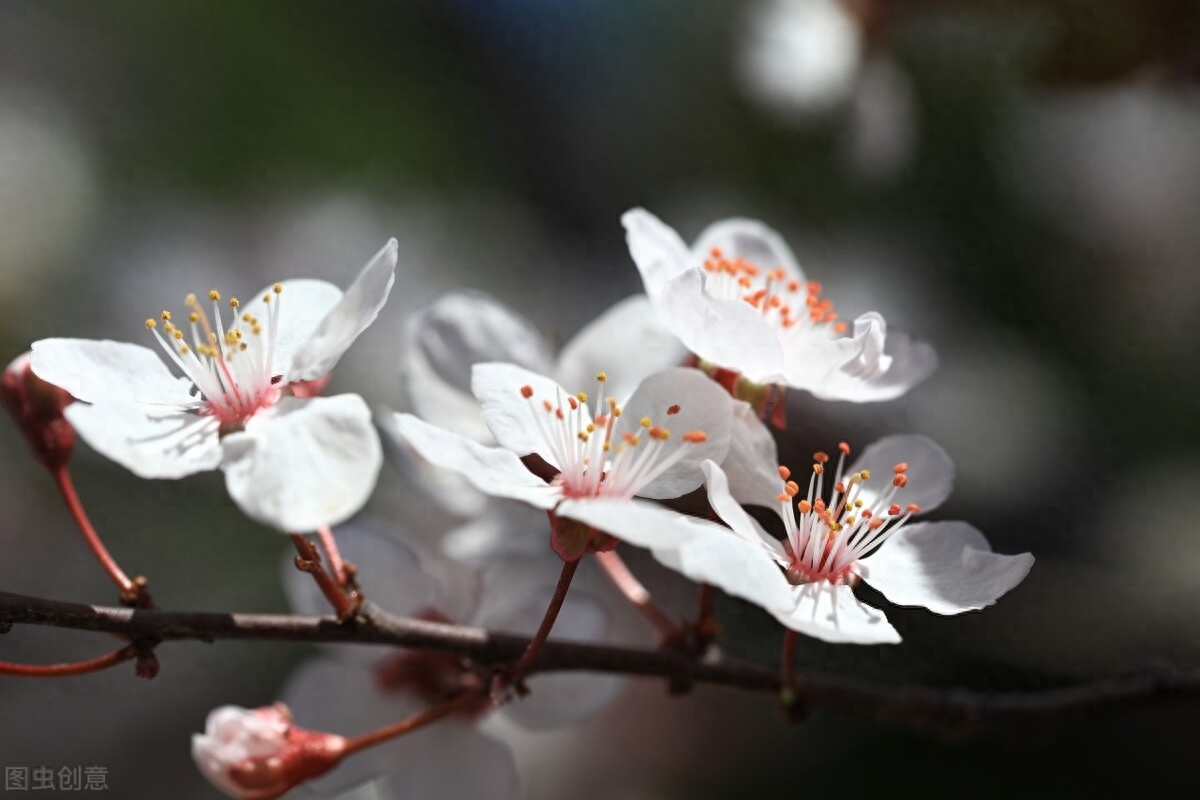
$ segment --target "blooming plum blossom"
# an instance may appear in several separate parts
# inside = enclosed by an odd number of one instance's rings
[[[219,789],[230,796],[244,800],[269,800],[278,797],[291,788],[334,767],[346,751],[346,741],[343,737],[293,726],[290,711],[283,703],[251,710],[234,706],[223,706],[212,711],[207,718],[205,733],[192,735],[192,755],[202,774]]]
[[[208,292],[211,313],[195,295],[188,295],[186,322],[174,319],[168,310],[145,322],[147,330],[183,377],[176,377],[153,350],[137,345],[104,340],[44,339],[32,346],[32,370],[38,377],[69,392],[77,401],[64,411],[69,422],[93,448],[144,478],[176,478],[220,467],[231,497],[248,516],[285,531],[308,531],[343,520],[358,510],[370,495],[382,462],[381,448],[366,404],[358,395],[346,394],[327,398],[311,396],[343,354],[379,314],[394,281],[398,243],[393,239],[366,265],[345,293],[325,281],[300,279],[270,285],[247,304],[230,297],[231,320],[222,322],[220,292]]]
[[[533,323],[484,293],[459,290],[445,295],[407,320],[402,359],[406,390],[412,410],[425,421],[488,445],[494,443],[477,401],[470,392],[472,366],[478,363],[507,362],[553,378],[565,386],[585,386],[596,373],[611,365],[613,353],[621,353],[621,369],[606,388],[609,394],[624,402],[642,379],[657,371],[681,364],[689,354],[676,337],[665,327],[644,295],[635,295],[612,306],[571,338],[554,357],[553,348]],[[506,511],[483,494],[465,489],[458,478],[436,469],[415,469],[400,450],[398,462],[409,471],[416,483],[448,511],[471,518],[461,532],[448,535],[445,546],[463,555],[486,554],[523,539],[513,531],[529,528],[519,512]]]
[[[739,373],[756,384],[782,384],[806,390],[820,399],[859,402],[893,400],[933,373],[937,360],[931,346],[894,333],[889,338],[884,318],[876,312],[866,312],[851,322],[843,321],[817,282],[808,280],[782,237],[759,221],[731,218],[708,226],[690,249],[675,231],[644,209],[632,209],[622,217],[631,254],[641,274],[647,295],[667,325],[692,352],[711,365]]]
[[[737,503],[724,470],[712,461],[704,465],[711,506],[739,540],[749,546],[760,562],[777,565],[769,581],[740,595],[763,606],[788,628],[832,642],[895,643],[901,639],[882,613],[859,602],[851,591],[861,578],[899,605],[920,606],[939,614],[955,614],[988,606],[1023,580],[1034,562],[1031,554],[1005,555],[993,553],[983,534],[962,521],[910,523],[912,516],[940,505],[950,493],[954,467],[943,450],[925,436],[890,436],[867,448],[847,470],[844,464],[851,448],[842,442],[835,473],[827,477],[828,455],[816,452],[805,492],[786,467],[762,468],[763,487],[775,490],[774,506],[787,534],[782,542],[770,535]],[[722,566],[702,561],[699,552],[709,546],[707,540],[697,540],[659,558],[699,580],[709,579],[709,571]],[[823,490],[832,487],[827,501]]]
[[[734,400],[699,370],[679,368],[659,372],[642,381],[624,405],[606,394],[607,373],[596,374],[597,392],[590,405],[587,393],[572,394],[550,379],[511,364],[479,364],[473,368],[472,389],[482,406],[484,421],[501,448],[486,447],[466,437],[437,428],[409,414],[396,414],[392,431],[428,463],[457,472],[479,491],[498,497],[514,499],[551,513],[556,523],[552,542],[560,556],[571,561],[589,551],[615,544],[595,538],[578,512],[590,504],[617,504],[635,518],[658,511],[653,504],[633,502],[634,495],[654,499],[676,498],[701,485],[700,463],[707,459],[722,459],[728,451]],[[631,543],[647,546],[655,542],[655,527],[649,524],[626,537]],[[535,475],[520,458],[536,456],[555,477],[550,483]],[[563,520],[585,523],[582,527]]]
[[[427,730],[365,751],[311,785],[318,792],[338,792],[369,781],[385,797],[513,797],[516,792],[515,764],[508,747],[480,729],[490,710],[525,729],[543,729],[572,724],[610,703],[624,682],[612,676],[562,673],[528,677],[529,696],[496,708],[486,697]],[[509,560],[485,572],[411,547],[393,531],[371,519],[358,519],[336,531],[342,554],[358,566],[358,579],[376,604],[394,613],[444,622],[455,621],[516,633],[532,634],[538,625],[558,574],[557,558]],[[385,725],[467,690],[480,688],[481,675],[454,653],[383,650],[376,646],[335,647],[300,666],[281,694],[300,722],[324,729],[358,732]],[[595,641],[608,638],[611,611],[599,595],[576,587],[565,601],[553,639]],[[289,557],[282,573],[292,609],[301,614],[324,612],[325,600],[313,583],[296,570]]]

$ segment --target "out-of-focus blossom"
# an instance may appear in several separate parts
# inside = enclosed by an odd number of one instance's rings
[[[379,526],[357,521],[336,531],[343,556],[358,566],[358,581],[372,601],[393,613],[443,621],[456,621],[519,634],[534,633],[556,584],[557,559],[507,560],[494,570],[474,570],[413,549]],[[342,646],[301,666],[281,694],[301,722],[326,729],[358,733],[393,722],[465,690],[479,688],[481,677],[460,657],[451,653],[385,650],[364,646],[348,650]],[[479,724],[493,707],[487,699],[414,735],[365,751],[313,785],[319,791],[338,792],[371,781],[386,797],[515,797],[515,766],[506,745],[480,732]],[[610,703],[624,682],[604,675],[535,674],[526,681],[531,693],[494,711],[525,729],[538,730],[572,724]],[[576,589],[567,595],[552,640],[602,641],[610,629],[610,611],[598,595]],[[325,601],[312,582],[289,562],[284,564],[284,582],[292,607],[301,614],[321,610]]]
[[[786,116],[809,115],[826,111],[846,101],[854,89],[863,50],[862,32],[857,21],[844,3],[837,0],[765,0],[751,6],[743,39],[739,44],[739,77],[746,93],[760,103]]]
[[[393,239],[367,265],[346,292],[319,280],[293,280],[267,287],[249,304],[229,299],[234,314],[227,329],[221,321],[219,292],[211,291],[212,319],[194,295],[189,295],[187,322],[175,323],[169,310],[150,320],[145,325],[184,377],[176,377],[149,348],[106,340],[46,339],[33,344],[32,371],[82,401],[66,408],[66,418],[92,447],[144,478],[176,478],[217,467],[224,471],[228,490],[239,507],[252,518],[286,531],[307,531],[345,519],[363,506],[373,487],[383,457],[368,407],[358,395],[305,399],[294,395],[289,386],[324,377],[379,312],[394,281],[397,245]]]
[[[286,704],[278,704],[253,710],[232,706],[223,706],[212,711],[207,718],[205,733],[192,735],[192,755],[202,774],[219,789],[230,796],[244,800],[270,800],[303,782],[333,768],[343,756],[347,743],[341,736],[295,727]]]
[[[787,537],[781,542],[770,535],[739,505],[721,468],[713,462],[704,464],[711,506],[749,550],[734,548],[728,541],[720,545],[741,557],[777,565],[768,582],[743,580],[733,592],[764,607],[788,628],[831,642],[894,643],[901,639],[882,613],[859,602],[851,590],[862,578],[896,604],[923,607],[940,614],[954,614],[987,606],[1022,580],[1032,566],[1033,557],[1027,553],[1013,556],[994,554],[981,533],[964,522],[908,523],[913,515],[940,505],[950,493],[954,468],[945,452],[932,441],[920,436],[891,436],[868,447],[849,469],[843,469],[850,448],[842,443],[829,499],[825,500],[827,454],[816,453],[806,493],[793,481],[787,468],[766,462],[759,466],[764,493],[775,490],[774,508],[782,520]],[[722,572],[739,569],[736,558],[715,559],[716,541],[711,534],[683,542],[676,550],[655,554],[694,579],[717,582]]]
[[[480,491],[552,512],[556,521],[552,544],[562,557],[572,560],[595,548],[613,545],[596,539],[579,512],[591,503],[604,503],[623,510],[631,543],[653,547],[656,529],[652,518],[641,515],[660,510],[651,504],[633,501],[634,495],[656,499],[676,498],[700,486],[699,464],[706,459],[723,459],[728,452],[734,404],[728,394],[698,370],[678,368],[657,373],[642,381],[624,405],[605,395],[606,373],[596,375],[598,390],[590,409],[587,393],[570,394],[554,381],[511,364],[479,364],[473,368],[472,388],[482,407],[485,422],[501,448],[491,448],[429,424],[409,414],[396,414],[392,429],[427,462],[456,472]],[[533,474],[520,459],[525,456],[537,456],[557,475],[550,484]],[[569,519],[585,523],[583,527],[569,523]]]
[[[830,299],[822,297],[820,283],[807,280],[790,249],[777,233],[756,220],[728,219],[708,226],[690,249],[674,230],[643,209],[633,209],[623,216],[630,252],[641,274],[647,295],[671,330],[699,357],[716,366],[740,373],[755,383],[780,383],[807,390],[820,399],[860,402],[895,399],[931,374],[936,367],[936,357],[930,345],[893,333],[889,339],[883,316],[871,311],[848,323],[841,320]]]

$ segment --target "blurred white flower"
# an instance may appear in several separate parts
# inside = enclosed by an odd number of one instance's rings
[[[496,569],[477,571],[412,549],[381,526],[362,521],[335,531],[343,556],[357,565],[359,583],[370,600],[393,613],[442,621],[453,621],[521,634],[535,632],[557,580],[557,559],[509,560]],[[357,733],[388,724],[469,688],[477,688],[480,678],[462,658],[452,653],[386,650],[366,645],[351,649],[340,647],[301,666],[281,694],[301,723],[325,729]],[[333,793],[372,781],[384,797],[515,797],[517,781],[512,756],[505,745],[480,731],[479,725],[494,707],[488,700],[446,719],[415,736],[402,738],[362,753],[313,785],[316,790]],[[569,725],[610,704],[625,682],[613,676],[564,673],[531,676],[527,681],[531,694],[496,709],[494,713],[525,729],[538,730]],[[610,632],[611,611],[599,596],[576,588],[567,597],[551,640],[603,641]],[[292,608],[299,613],[323,613],[325,601],[310,579],[297,571],[289,558],[284,565],[284,583]]]
[[[232,297],[233,318],[227,330],[220,319],[219,294],[211,291],[213,319],[194,296],[188,296],[190,337],[172,322],[171,312],[161,312],[163,336],[154,318],[145,324],[184,377],[175,377],[151,349],[107,340],[49,339],[33,343],[32,369],[39,377],[66,390],[79,401],[66,410],[67,419],[93,448],[145,478],[175,478],[220,467],[225,473],[227,489],[240,508],[252,518],[287,531],[308,531],[343,520],[363,506],[372,489],[383,457],[368,407],[357,394],[309,399],[312,383],[321,381],[382,308],[394,281],[396,246],[394,239],[367,264],[346,293],[320,280],[293,280],[271,286],[244,307]]]
[[[823,112],[846,101],[854,89],[863,50],[862,32],[857,20],[840,0],[765,0],[750,7],[744,36],[739,45],[739,77],[746,93],[760,103],[784,115],[800,116]]]
[[[759,383],[781,383],[807,390],[820,399],[864,402],[894,399],[930,375],[936,367],[936,355],[930,346],[893,333],[889,340],[883,316],[873,311],[860,316],[850,325],[840,319],[830,300],[822,296],[820,283],[808,281],[788,246],[776,232],[756,220],[728,219],[707,227],[690,249],[674,230],[643,209],[633,209],[623,216],[630,252],[642,276],[647,295],[672,331],[700,358]]]

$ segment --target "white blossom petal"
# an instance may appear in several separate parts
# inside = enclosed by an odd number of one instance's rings
[[[321,794],[336,794],[374,780],[382,796],[391,798],[460,797],[515,798],[515,768],[509,748],[479,733],[473,720],[450,716],[412,736],[403,736],[349,757],[331,772],[304,785]],[[373,673],[359,666],[328,659],[313,659],[305,663],[289,680],[280,698],[292,709],[296,725],[306,728],[336,732],[343,735],[357,735],[398,721],[422,710],[427,705],[413,695],[400,691],[380,691]]]
[[[479,405],[470,392],[472,365],[487,362],[510,362],[541,374],[549,374],[553,361],[543,337],[533,324],[486,294],[475,292],[454,292],[443,297],[411,317],[407,322],[403,358],[408,396],[417,414],[435,425],[488,444],[492,438],[483,420]]]
[[[358,337],[375,319],[383,306],[394,283],[398,249],[398,242],[392,238],[365,266],[339,301],[324,317],[306,340],[294,352],[286,372],[285,382],[312,380],[329,372]],[[290,313],[292,298],[288,296],[286,308],[281,306],[281,313]],[[291,326],[290,320],[281,320],[281,326]],[[275,366],[283,366],[286,362],[276,359]]]
[[[653,551],[655,558],[661,563],[696,581],[711,583],[732,595],[749,601],[776,615],[786,612],[791,604],[790,586],[772,555],[758,542],[750,541],[720,526],[706,525],[696,531],[694,535],[671,548],[660,548]]]
[[[890,488],[894,466],[901,463],[908,464],[906,487],[897,493],[895,500],[903,506],[911,503],[919,506],[922,512],[930,511],[941,505],[952,493],[956,468],[946,451],[930,438],[921,435],[901,434],[885,437],[865,448],[848,469],[849,474],[867,469],[872,476],[862,487],[861,497],[868,508],[881,493]]]
[[[566,408],[568,397],[588,388],[579,387],[566,391],[553,380],[515,365],[504,363],[486,363],[475,365],[472,371],[472,390],[481,405],[484,419],[495,440],[502,446],[520,456],[536,453],[552,466],[561,470],[562,466],[552,454],[553,448],[542,432],[557,422],[541,418],[546,414],[542,405],[544,401]],[[582,427],[592,419],[584,403],[580,408]],[[531,398],[524,397],[521,389],[526,386],[532,387],[533,393]]]
[[[789,612],[772,612],[778,621],[793,630],[831,643],[877,644],[900,643],[901,637],[882,612],[860,602],[846,585],[833,586],[823,581],[790,587],[793,603]]]
[[[779,382],[784,378],[784,356],[777,333],[754,306],[740,299],[716,299],[705,290],[706,275],[699,269],[689,269],[671,280],[659,295],[657,306],[683,344],[700,357],[719,366],[743,373],[748,379],[761,383]]]
[[[738,503],[775,508],[781,485],[778,473],[779,458],[775,438],[748,403],[739,401],[734,403],[732,427],[728,454],[721,463],[721,468],[728,480],[729,491]]]
[[[654,550],[675,548],[687,540],[716,530],[724,532],[720,526],[681,514],[649,501],[603,498],[577,500],[568,498],[562,501],[555,511],[557,516],[577,520],[634,545]]]
[[[645,379],[625,404],[621,418],[624,430],[637,429],[639,419],[649,418],[653,423],[670,431],[672,438],[661,444],[664,454],[682,447],[683,457],[648,484],[638,489],[636,494],[653,499],[664,499],[682,496],[700,486],[704,479],[699,466],[706,460],[720,461],[728,453],[733,417],[733,401],[725,390],[698,369],[676,368],[657,373]],[[685,442],[684,433],[702,431],[706,438],[701,442]],[[677,406],[677,410],[671,415],[667,410]]]
[[[938,361],[934,348],[927,343],[914,340],[905,334],[892,332],[887,338],[883,356],[888,365],[882,373],[867,379],[845,369],[827,375],[819,385],[811,389],[812,393],[820,399],[856,402],[877,402],[895,399],[905,394],[908,390],[927,379],[937,369]]]
[[[715,462],[707,461],[702,466],[706,481],[708,500],[714,511],[730,528],[734,534],[761,548],[776,562],[786,566],[788,561],[785,551],[781,543],[764,530],[760,524],[743,509],[731,491],[726,473]],[[778,512],[780,504],[772,499],[772,507]],[[778,482],[778,473],[774,476]]]
[[[741,218],[730,218],[713,223],[702,232],[692,247],[692,263],[698,266],[708,259],[713,248],[719,248],[727,259],[741,257],[765,270],[783,267],[787,273],[787,278],[805,281],[804,273],[784,239],[774,230],[760,221]]]
[[[282,291],[277,295],[273,290],[275,285],[265,287],[252,299],[240,306],[240,314],[243,318],[248,314],[268,323],[267,330],[274,343],[271,358],[272,375],[285,376],[290,382],[294,358],[312,337],[323,321],[343,298],[343,291],[329,282],[313,279],[292,279],[280,282]],[[278,324],[272,329],[270,325],[272,306],[277,306]],[[270,296],[269,303],[263,300]]]
[[[222,440],[227,490],[238,505],[249,517],[287,532],[305,532],[343,521],[363,507],[372,492],[382,461],[382,449],[367,406],[359,396],[350,394],[309,400],[285,397],[275,407],[250,419],[243,432],[229,434]]]
[[[622,220],[630,253],[641,275],[647,295],[654,301],[669,281],[692,266],[688,247],[675,231],[645,209],[635,208],[623,213]]]
[[[134,344],[104,340],[55,338],[36,341],[32,346],[31,369],[39,378],[63,389],[79,400],[90,402],[119,399],[162,405],[193,406],[199,399],[191,394],[192,384],[188,379],[175,376],[159,356],[151,349]]]
[[[395,414],[394,419],[394,430],[423,458],[433,465],[455,471],[477,489],[490,495],[518,500],[542,509],[552,508],[561,496],[561,492],[532,474],[512,451],[502,448],[486,447],[464,437],[435,427],[409,414]]]
[[[988,606],[1019,583],[1031,569],[1034,559],[1031,554],[1005,555],[993,553],[984,535],[964,521],[913,523],[896,532],[873,555],[859,561],[861,576],[891,601],[899,605],[924,607],[938,614],[955,614]]]
[[[554,593],[563,563],[556,556],[533,559],[509,560],[490,572],[484,602],[473,624],[493,630],[532,635],[540,625],[550,598]],[[526,729],[539,730],[568,725],[588,717],[611,702],[626,682],[614,675],[580,672],[563,672],[555,674],[536,674],[527,680],[531,694],[505,706],[500,712]],[[603,642],[611,629],[612,611],[600,597],[573,586],[565,600],[550,636],[551,641]],[[541,549],[546,550],[544,537]]]
[[[606,393],[624,402],[642,380],[658,371],[680,365],[688,355],[687,349],[662,321],[646,296],[639,294],[615,304],[583,329],[564,346],[560,354],[555,375],[560,384],[567,388],[586,389],[593,384],[597,373],[604,371],[609,375]]]
[[[823,399],[844,399],[833,395],[829,387],[847,383],[856,385],[882,373],[878,362],[884,348],[884,334],[883,319],[872,311],[856,319],[853,335],[836,337],[828,328],[807,328],[785,340],[784,353],[786,378],[788,385],[806,390]]]
[[[72,403],[63,413],[79,435],[97,452],[127,468],[139,477],[153,479],[176,479],[199,472],[215,469],[221,464],[222,450],[218,435],[218,422],[212,418],[159,406],[144,406],[133,402],[107,401],[94,404]]]

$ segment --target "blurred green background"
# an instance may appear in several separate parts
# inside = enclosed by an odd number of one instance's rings
[[[958,490],[940,517],[970,519],[1002,551],[1032,550],[1039,560],[1027,582],[987,612],[950,618],[886,607],[906,642],[890,649],[802,643],[799,663],[890,680],[1002,690],[1072,683],[1152,663],[1200,660],[1200,545],[1194,527],[1200,508],[1197,323],[1200,306],[1200,7],[1190,2],[968,2],[419,0],[411,3],[6,2],[0,6],[0,361],[51,335],[143,341],[142,319],[200,289],[248,292],[278,278],[313,275],[344,285],[390,235],[400,239],[400,275],[387,310],[339,368],[334,385],[395,409],[404,406],[398,353],[404,315],[452,288],[477,287],[498,296],[562,341],[611,303],[641,289],[618,223],[622,210],[643,204],[690,238],[713,219],[758,216],[784,233],[804,266],[849,315],[872,309],[939,349],[940,371],[901,402],[842,407],[791,394],[785,455],[906,430],[937,437],[959,464]],[[824,714],[790,729],[765,699],[709,690],[679,699],[644,681],[599,716],[570,731],[512,738],[530,800],[669,800],[919,788],[939,795],[1143,791],[1187,768],[1195,702],[1050,732],[1038,741],[947,742]],[[189,736],[216,704],[266,705],[307,648],[249,643],[177,644],[161,649],[162,675],[148,684],[124,671],[51,682],[0,680],[0,761],[5,765],[106,765],[114,798],[215,798],[188,757]],[[142,482],[80,446],[74,465],[81,494],[110,547],[128,571],[145,573],[162,607],[283,612],[278,575],[285,542],[237,515],[215,474],[174,482]],[[116,599],[14,428],[0,424],[0,586],[3,590],[99,604]],[[92,656],[106,639],[22,626],[0,638],[0,660],[39,662]],[[770,663],[780,634],[759,611],[723,599],[725,648]],[[449,525],[387,469],[372,508],[411,527]],[[633,562],[670,601],[689,608],[692,589],[637,557]]]

